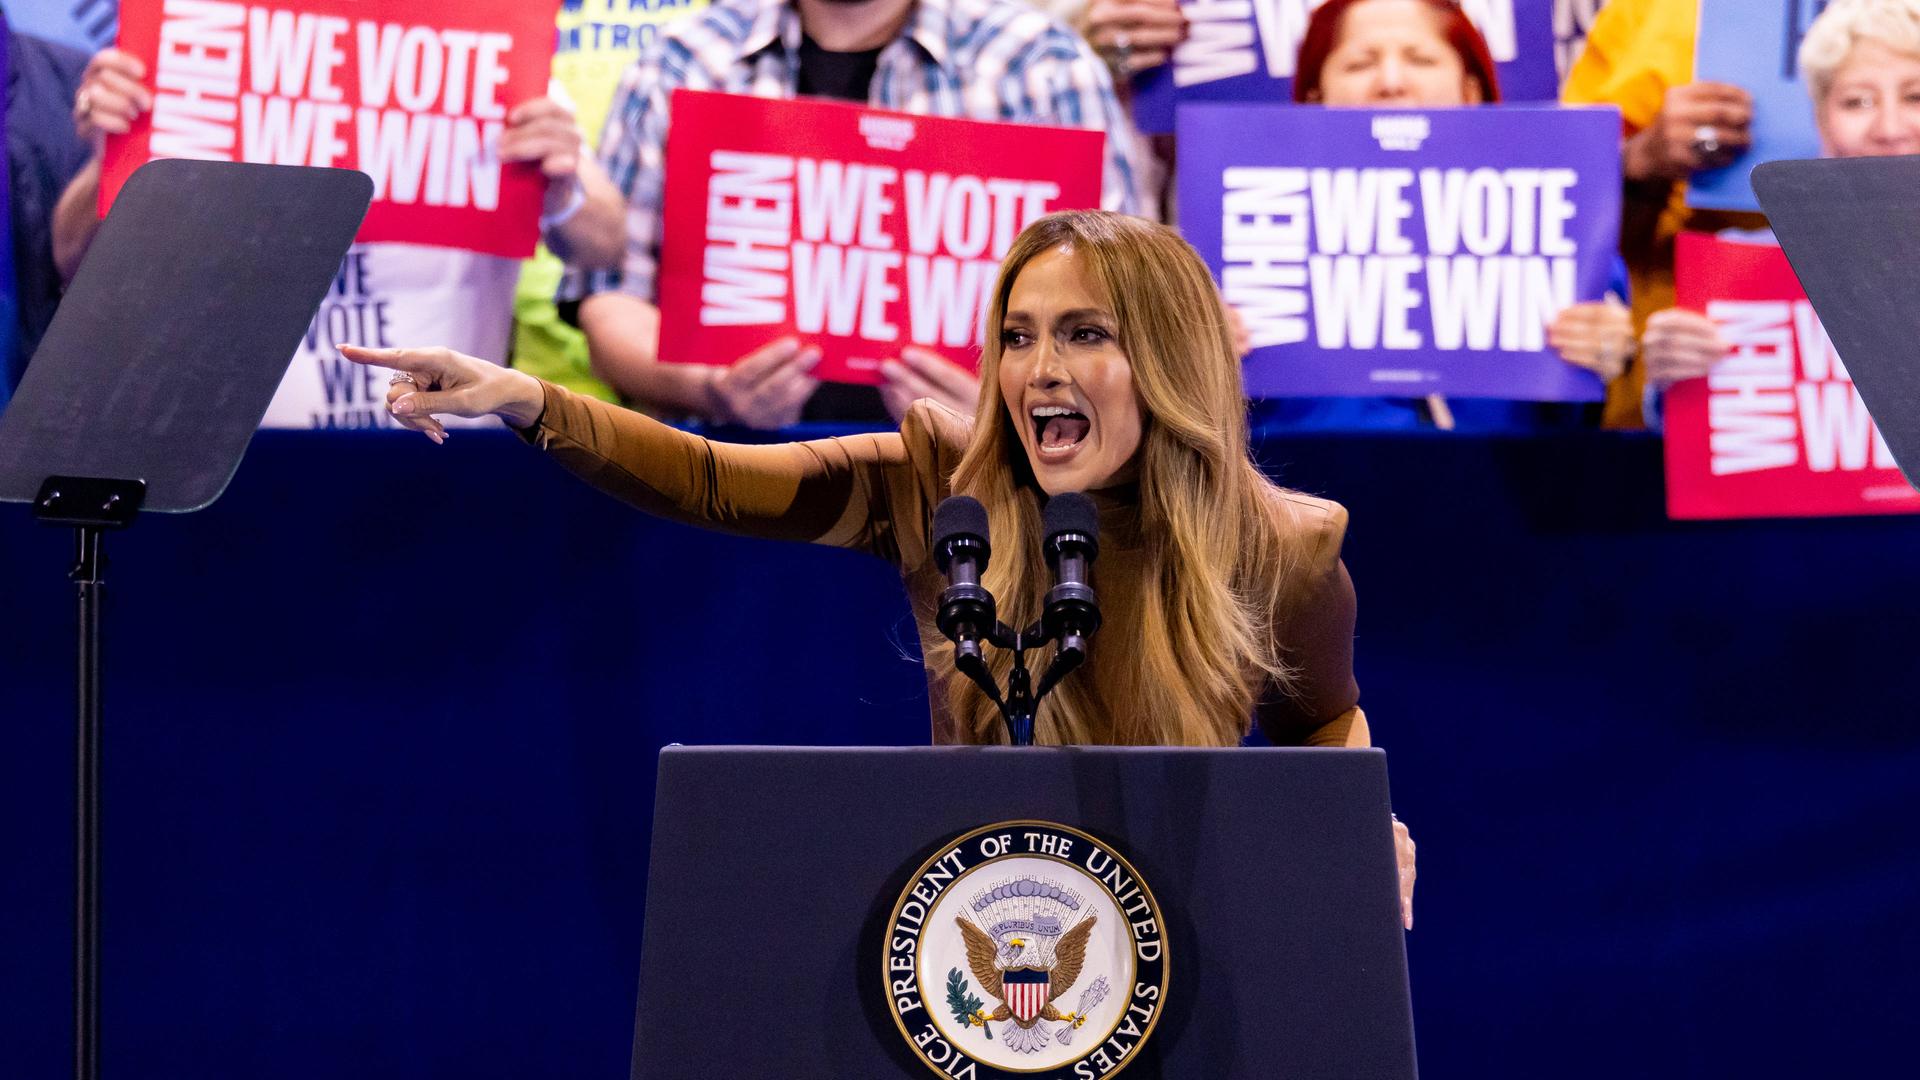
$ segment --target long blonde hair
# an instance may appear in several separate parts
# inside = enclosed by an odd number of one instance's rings
[[[1138,459],[1141,625],[1104,627],[1084,667],[1061,683],[1041,706],[1035,741],[1062,744],[1091,743],[1225,746],[1243,738],[1259,694],[1289,689],[1288,673],[1272,635],[1276,592],[1296,560],[1285,500],[1251,461],[1238,352],[1213,279],[1194,249],[1168,228],[1117,214],[1087,211],[1054,214],[1035,221],[1016,239],[1003,263],[988,312],[975,433],[952,477],[952,490],[978,498],[989,510],[994,554],[984,583],[997,597],[1003,621],[1016,627],[1038,617],[1048,576],[1041,548],[1041,493],[999,388],[1000,333],[1013,283],[1030,259],[1062,246],[1070,246],[1091,286],[1110,305],[1142,408],[1144,429]],[[961,738],[979,742],[1004,741],[997,712],[979,689],[953,672],[949,650],[928,659],[945,678],[949,707]],[[1012,659],[1001,652],[992,658],[995,676],[1003,680]]]

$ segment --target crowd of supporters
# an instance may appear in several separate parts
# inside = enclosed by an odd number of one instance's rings
[[[1128,112],[1131,81],[1168,60],[1190,31],[1178,0],[710,0],[665,17],[612,85],[555,87],[509,114],[501,157],[539,163],[548,181],[542,234],[553,255],[533,265],[455,249],[384,243],[358,245],[350,259],[382,288],[390,340],[368,344],[444,344],[670,418],[772,430],[805,420],[886,423],[924,396],[970,411],[979,391],[974,375],[931,352],[907,347],[883,365],[877,388],[824,383],[810,374],[818,353],[797,338],[780,338],[726,364],[659,363],[658,267],[670,93],[684,87],[783,99],[807,95],[935,116],[1093,128],[1106,133],[1102,207],[1164,220],[1172,215],[1180,148],[1168,137],[1137,134]],[[1596,16],[1561,88],[1565,104],[1609,104],[1620,109],[1624,209],[1617,285],[1603,301],[1574,304],[1553,318],[1547,340],[1561,358],[1608,383],[1606,406],[1577,410],[1573,424],[1618,427],[1658,426],[1665,388],[1706,374],[1728,352],[1711,320],[1673,304],[1674,237],[1685,229],[1767,238],[1759,216],[1689,210],[1683,189],[1695,171],[1731,163],[1747,150],[1754,100],[1743,87],[1693,78],[1699,0],[1608,0]],[[148,74],[136,58],[109,46],[88,55],[17,30],[6,33],[11,317],[0,403],[25,369],[95,231],[103,138],[126,130],[153,103]],[[1454,0],[1327,0],[1316,8],[1299,49],[1293,95],[1303,106],[1438,107],[1498,104],[1503,94],[1488,45]],[[1850,156],[1920,153],[1920,0],[1832,0],[1798,50],[1825,155]],[[1280,427],[1521,429],[1568,422],[1567,412],[1519,402],[1427,398],[1295,399],[1255,403],[1262,423]],[[303,427],[300,409],[274,410],[267,422]],[[596,134],[583,131],[580,114],[606,117]]]

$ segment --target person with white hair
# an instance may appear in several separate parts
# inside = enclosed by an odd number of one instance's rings
[[[1823,156],[1837,158],[1920,154],[1920,0],[1834,0],[1809,28],[1800,47],[1799,62],[1811,99]],[[1726,356],[1729,348],[1713,320],[1698,312],[1672,307],[1649,316],[1641,344],[1647,375],[1646,413],[1650,426],[1657,424],[1665,390],[1677,381],[1705,376]],[[1754,238],[1771,243],[1771,236]]]

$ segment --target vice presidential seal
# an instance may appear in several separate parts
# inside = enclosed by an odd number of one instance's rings
[[[1120,854],[1090,835],[1061,825],[1036,821],[1011,821],[974,830],[941,847],[909,880],[889,920],[883,955],[889,1010],[914,1053],[939,1075],[960,1078],[1020,1077],[1024,1080],[1090,1080],[1118,1073],[1137,1057],[1165,1006],[1168,967],[1160,909],[1144,882]]]

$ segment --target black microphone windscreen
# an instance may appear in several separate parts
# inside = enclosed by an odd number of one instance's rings
[[[933,518],[933,540],[936,551],[944,547],[950,540],[963,536],[973,536],[984,542],[989,538],[988,514],[982,504],[971,496],[951,496],[937,505]]]
[[[1074,491],[1053,496],[1047,502],[1043,511],[1043,527],[1045,536],[1050,539],[1063,533],[1080,533],[1097,540],[1099,525],[1097,509],[1091,500],[1085,495]]]

